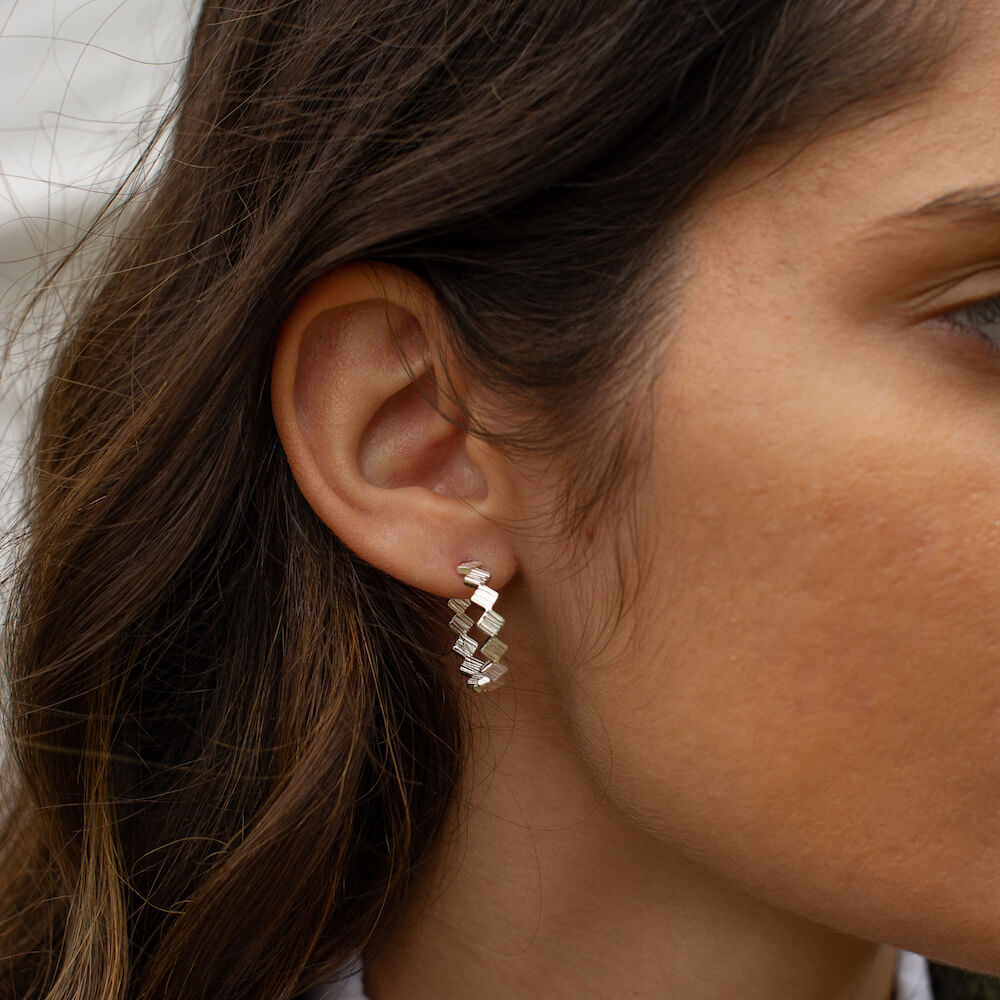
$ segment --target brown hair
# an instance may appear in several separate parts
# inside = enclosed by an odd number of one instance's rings
[[[602,441],[598,474],[571,485],[579,510],[604,495],[627,436],[607,430],[631,372],[650,348],[639,335],[643,306],[676,253],[686,207],[701,186],[749,148],[783,134],[807,134],[856,103],[889,96],[928,70],[927,23],[897,0],[608,0],[364,0],[211,0],[200,16],[161,171],[125,216],[95,279],[61,334],[33,440],[26,536],[6,627],[11,781],[0,853],[0,996],[54,1000],[290,998],[332,974],[379,934],[437,833],[462,765],[462,715],[455,687],[441,675],[437,611],[420,595],[362,563],[314,516],[291,480],[271,419],[266,386],[274,337],[290,305],[312,279],[347,260],[384,260],[416,272],[435,290],[451,320],[456,351],[480,385],[501,393],[531,420],[503,430],[507,445],[564,451]]]

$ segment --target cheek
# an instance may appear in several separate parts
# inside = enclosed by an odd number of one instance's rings
[[[845,345],[838,337],[808,339],[791,323],[721,348],[708,337],[680,341],[659,388],[651,472],[639,500],[651,567],[637,603],[602,656],[579,671],[574,710],[584,729],[599,715],[602,737],[583,741],[609,769],[613,795],[639,824],[779,905],[864,936],[899,942],[973,964],[1000,963],[994,928],[1000,902],[1000,639],[1000,398],[974,406],[959,374],[886,340]],[[948,934],[926,937],[936,911]]]

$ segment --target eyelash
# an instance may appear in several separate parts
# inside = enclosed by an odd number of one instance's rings
[[[951,327],[966,334],[971,333],[985,341],[991,351],[1000,354],[1000,295],[972,303],[943,315],[941,319]],[[996,334],[992,336],[982,331],[979,327],[997,323],[998,327]],[[961,322],[958,317],[965,316],[976,322]]]

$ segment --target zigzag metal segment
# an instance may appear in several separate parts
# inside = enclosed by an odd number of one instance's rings
[[[508,647],[497,637],[504,623],[504,618],[492,609],[499,595],[497,591],[487,586],[491,575],[477,562],[468,562],[457,566],[457,572],[463,577],[465,585],[475,590],[470,599],[450,599],[447,606],[455,613],[448,625],[458,636],[452,648],[462,659],[460,670],[468,675],[467,684],[480,693],[507,672],[507,667],[500,662]],[[474,626],[488,637],[481,646],[470,633]],[[476,621],[468,613],[473,604],[483,610]]]

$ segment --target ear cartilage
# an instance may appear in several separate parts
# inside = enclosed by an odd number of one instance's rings
[[[452,648],[461,658],[460,671],[467,675],[467,683],[475,692],[482,692],[507,672],[507,667],[500,662],[509,647],[497,637],[505,619],[492,609],[499,597],[498,591],[487,586],[492,575],[479,562],[469,561],[458,565],[457,570],[466,585],[474,591],[469,599],[450,599],[447,606],[454,614],[449,623],[450,628],[458,635]],[[487,637],[481,646],[471,633],[474,627]],[[483,611],[475,620],[469,613],[473,605]]]

